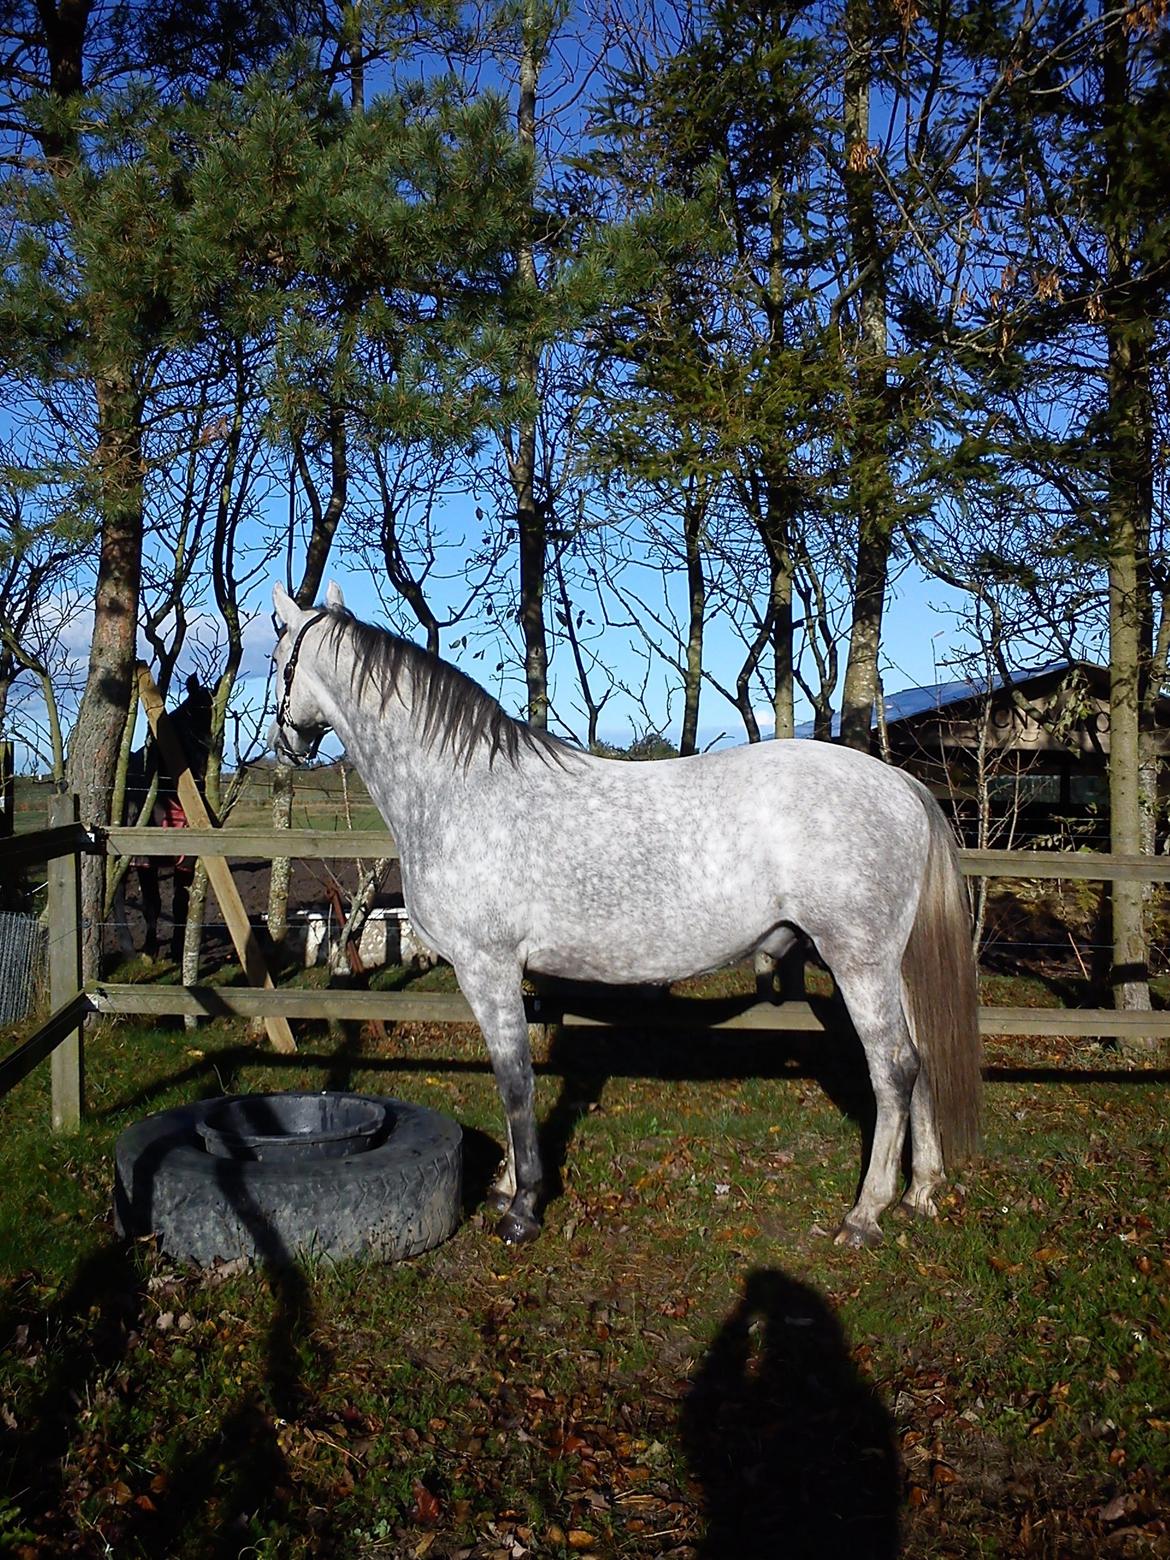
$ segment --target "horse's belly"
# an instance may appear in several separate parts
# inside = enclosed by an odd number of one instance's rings
[[[668,933],[604,925],[576,928],[562,936],[535,937],[524,950],[524,965],[529,971],[553,977],[619,984],[663,984],[735,963],[751,954],[772,929],[766,925],[735,930],[706,926],[672,927]]]

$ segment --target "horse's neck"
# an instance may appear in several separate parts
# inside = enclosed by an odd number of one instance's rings
[[[325,712],[399,844],[419,834],[423,818],[458,792],[461,767],[434,743],[424,741],[421,734],[423,711],[411,709],[408,692],[391,694],[383,709],[379,691],[368,683],[358,696],[352,691],[347,670],[333,674],[332,668],[324,680]]]

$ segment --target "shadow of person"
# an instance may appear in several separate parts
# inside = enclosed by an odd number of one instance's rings
[[[699,1551],[700,1560],[804,1560],[834,1560],[887,1560],[899,1551],[900,1474],[891,1418],[874,1389],[860,1377],[834,1312],[814,1290],[777,1270],[757,1269],[747,1275],[742,1298],[721,1328],[698,1369],[681,1411],[681,1435],[692,1473],[702,1487],[707,1526]]]

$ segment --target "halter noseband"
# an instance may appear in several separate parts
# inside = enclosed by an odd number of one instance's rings
[[[288,727],[310,745],[303,754],[293,755],[295,764],[310,763],[316,756],[326,731],[326,727],[304,727],[294,721],[289,713],[293,680],[303,641],[307,632],[319,622],[330,615],[328,609],[318,609],[302,626],[295,638],[283,672],[283,694],[277,710],[276,721],[278,728]]]

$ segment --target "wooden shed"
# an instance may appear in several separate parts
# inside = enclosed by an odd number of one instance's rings
[[[967,843],[976,843],[981,805],[989,809],[996,844],[1108,847],[1108,775],[1110,717],[1108,668],[1087,662],[1059,660],[1001,675],[960,680],[901,691],[884,698],[884,722],[875,718],[872,749],[919,776],[952,808]],[[1161,771],[1170,750],[1170,698],[1159,699],[1154,747]]]

